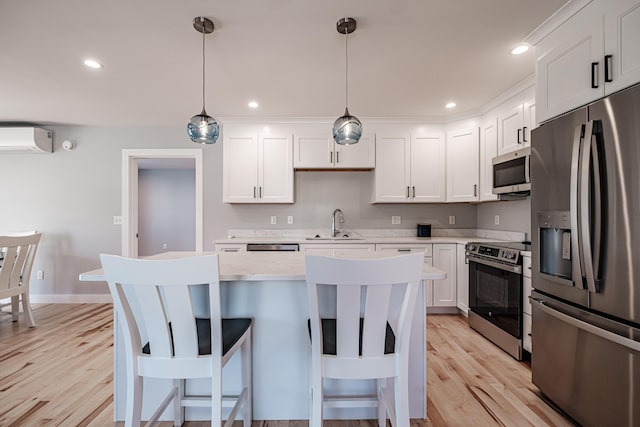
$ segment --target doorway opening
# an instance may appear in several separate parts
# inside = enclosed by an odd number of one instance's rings
[[[122,152],[122,255],[129,257],[145,256],[169,250],[194,250],[199,252],[203,250],[202,149],[129,149]],[[165,181],[173,179],[173,184],[162,188],[147,179],[154,177]],[[190,185],[189,189],[180,190],[176,179],[182,182],[183,186]],[[145,192],[142,202],[139,195],[141,191]],[[172,204],[168,199],[172,197],[171,192],[175,197]],[[152,194],[148,194],[149,185],[156,188],[151,188]],[[175,226],[177,220],[181,227]]]

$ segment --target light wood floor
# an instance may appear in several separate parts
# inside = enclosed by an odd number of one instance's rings
[[[113,355],[112,306],[104,304],[53,304],[35,306],[36,328],[28,329],[23,318],[15,324],[9,316],[0,316],[0,426],[114,426],[112,385]],[[443,426],[572,426],[570,422],[542,401],[538,389],[530,382],[530,369],[526,363],[516,361],[470,329],[463,317],[451,315],[429,315],[428,320],[428,375],[427,420],[412,420],[412,427]],[[254,421],[253,427],[307,427],[307,421]],[[325,421],[325,427],[373,427],[375,423],[368,421]],[[208,422],[186,422],[185,427],[210,426]],[[166,427],[173,423],[162,423]]]

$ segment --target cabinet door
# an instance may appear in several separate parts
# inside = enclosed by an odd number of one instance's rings
[[[375,167],[375,139],[373,134],[365,132],[357,144],[347,145],[334,145],[335,155],[334,163],[336,168],[347,169],[355,168],[356,169],[367,169]]]
[[[465,245],[461,244],[457,244],[457,268],[456,293],[457,297],[456,302],[456,306],[466,315],[468,311],[469,289],[469,266],[466,257]]]
[[[411,139],[410,158],[410,201],[415,202],[444,202],[446,199],[445,182],[446,148],[444,134],[434,134],[432,135],[412,135]]]
[[[228,203],[256,203],[258,199],[258,140],[257,133],[240,134],[225,135],[223,141],[223,202]]]
[[[595,19],[589,25],[575,26],[579,34],[563,44],[552,49],[536,61],[536,75],[537,81],[535,98],[537,107],[538,122],[544,121],[570,110],[590,102],[603,96],[604,92],[602,80],[604,72],[602,61],[603,43],[603,27],[602,20]]]
[[[531,146],[531,131],[537,127],[536,113],[536,109],[535,100],[532,99],[527,101],[523,104],[524,120],[523,137],[524,143],[523,145],[527,146]]]
[[[606,62],[604,66],[610,68],[610,82],[605,81],[605,90],[607,94],[617,91],[640,81],[640,2],[636,0],[624,0],[620,6],[605,15],[605,55],[611,55],[611,59],[603,58]]]
[[[376,134],[376,166],[374,175],[375,187],[374,202],[384,202],[403,203],[409,201],[409,186],[410,137],[408,134],[388,135],[384,135]]]
[[[456,307],[457,290],[456,286],[457,266],[457,253],[456,244],[433,244],[433,266],[446,272],[446,279],[433,281],[433,306],[438,307]]]
[[[291,134],[284,133],[279,135],[260,135],[259,156],[258,162],[259,168],[258,190],[259,202],[264,203],[293,203],[293,181],[292,136]]]
[[[524,109],[523,104],[520,103],[504,111],[498,118],[498,127],[499,131],[498,140],[498,154],[500,155],[517,150],[523,146],[525,138],[523,138],[524,114]]]
[[[428,280],[424,282],[426,298],[426,307],[432,307],[434,303],[433,297],[433,293],[434,281],[432,280]],[[425,257],[424,262],[424,264],[431,266],[433,266],[433,258],[431,257]]]
[[[479,132],[478,128],[474,128],[457,131],[452,131],[447,133],[446,151],[447,175],[447,202],[465,202],[478,200],[479,162]]]
[[[333,148],[334,142],[330,136],[320,135],[315,135],[296,134],[294,146],[294,167],[305,169],[324,169],[333,167],[334,158]]]
[[[479,183],[480,189],[480,201],[497,200],[499,196],[492,193],[493,183],[493,174],[492,159],[497,156],[497,117],[493,117],[492,119],[488,120],[481,126],[480,145],[480,161],[479,165],[480,173],[480,179]]]

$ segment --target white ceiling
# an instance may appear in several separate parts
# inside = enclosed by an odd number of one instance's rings
[[[508,54],[510,47],[520,42],[567,0],[184,0],[0,0],[0,122],[29,122],[43,124],[73,124],[109,126],[186,125],[189,117],[201,111],[201,35],[192,28],[193,17],[206,16],[213,20],[217,29],[206,38],[207,64],[207,112],[214,117],[338,117],[344,110],[345,37],[334,28],[337,20],[348,15],[356,19],[359,27],[349,38],[349,110],[360,118],[384,117],[439,118],[475,111],[534,72],[534,52],[517,58]],[[81,65],[85,57],[95,57],[106,66],[97,72]],[[259,110],[248,109],[247,102],[253,99],[260,103]],[[459,106],[451,112],[443,105],[453,99]]]

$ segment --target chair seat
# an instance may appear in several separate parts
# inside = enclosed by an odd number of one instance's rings
[[[337,322],[335,318],[321,318],[323,339],[323,354],[328,355],[336,355],[337,327]],[[395,334],[387,321],[386,326],[384,354],[393,354],[395,347]],[[360,317],[359,336],[359,355],[362,356],[362,349],[363,333],[364,319]],[[311,338],[311,324],[309,319],[308,321],[308,329]]]
[[[226,319],[222,319],[222,326],[223,356],[227,354],[230,349],[235,345],[252,324],[252,319],[248,318],[230,318]],[[196,318],[196,324],[198,340],[198,354],[202,356],[211,354],[211,334],[210,319],[206,318]],[[141,351],[145,354],[150,354],[150,347],[148,342]],[[171,322],[169,326],[171,331]]]

